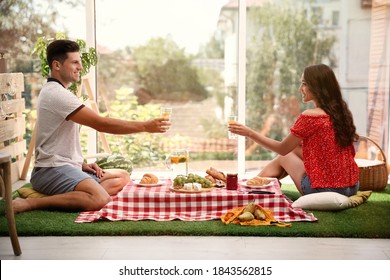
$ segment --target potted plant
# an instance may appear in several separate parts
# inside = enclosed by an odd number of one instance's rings
[[[60,32],[56,34],[55,38],[47,38],[44,36],[39,37],[37,41],[34,46],[32,53],[33,56],[35,54],[39,56],[41,69],[40,70],[42,76],[46,78],[50,76],[49,75],[50,69],[46,57],[46,48],[52,41],[60,39],[67,39],[65,34]],[[81,39],[77,39],[76,41],[80,47],[80,52],[83,68],[81,72],[81,77],[82,77],[89,73],[89,71],[92,66],[96,66],[97,62],[97,54],[95,48],[91,47],[87,49],[85,41]],[[81,83],[81,79],[78,83],[74,82],[68,89],[75,94],[77,93],[78,87]]]

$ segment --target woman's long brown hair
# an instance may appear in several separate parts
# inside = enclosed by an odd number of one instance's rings
[[[322,64],[308,66],[304,70],[303,77],[308,87],[319,103],[317,105],[329,115],[335,131],[336,140],[341,147],[346,147],[352,144],[353,142],[358,140],[352,114],[342,96],[339,84],[332,69],[329,66]]]

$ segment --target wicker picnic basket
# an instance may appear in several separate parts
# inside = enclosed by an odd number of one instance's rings
[[[373,140],[366,136],[359,136],[359,138],[365,139],[369,141],[376,146],[379,150],[382,160],[376,159],[377,160],[363,159],[355,159],[359,167],[359,179],[360,185],[359,190],[364,190],[381,191],[385,189],[387,185],[388,179],[388,171],[387,166],[386,157],[383,151],[379,145]]]

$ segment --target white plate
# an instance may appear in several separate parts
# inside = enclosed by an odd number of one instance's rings
[[[273,181],[270,181],[272,182],[262,185],[247,185],[245,181],[245,183],[240,183],[240,185],[248,188],[257,189],[265,188],[269,187],[273,185]]]
[[[140,181],[135,181],[134,184],[139,187],[155,187],[163,185],[161,184],[163,183],[149,184],[141,184]]]
[[[182,193],[197,193],[208,192],[212,190],[214,188],[202,188],[201,190],[197,191],[193,191],[181,189],[175,189],[172,185],[170,188],[171,191]]]

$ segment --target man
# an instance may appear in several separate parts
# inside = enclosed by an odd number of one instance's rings
[[[129,175],[126,171],[117,169],[103,170],[95,164],[86,164],[83,160],[79,139],[79,125],[88,126],[100,132],[115,134],[125,134],[142,132],[157,133],[165,132],[170,124],[167,118],[158,118],[147,121],[128,121],[101,116],[86,106],[72,93],[67,89],[72,83],[80,80],[80,73],[82,66],[78,43],[68,40],[55,40],[47,46],[47,59],[51,72],[51,76],[40,92],[37,103],[37,116],[35,154],[35,165],[31,175],[31,182],[34,189],[49,196],[41,198],[15,199],[12,204],[16,213],[37,209],[47,209],[54,208],[59,209],[88,211],[99,210],[110,201],[110,196],[119,192],[129,180]]]

